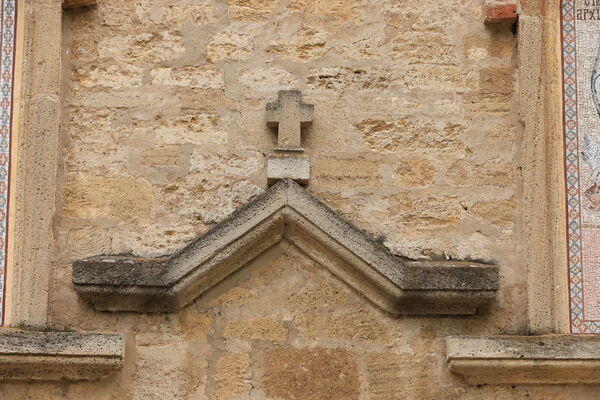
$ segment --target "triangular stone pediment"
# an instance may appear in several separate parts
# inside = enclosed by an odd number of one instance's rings
[[[73,266],[73,280],[76,290],[98,310],[152,312],[177,310],[191,302],[282,240],[289,241],[352,288],[384,310],[394,314],[474,314],[480,306],[493,300],[498,286],[499,273],[496,266],[467,262],[433,261],[412,261],[397,256],[337,215],[296,183],[290,180],[281,180],[265,193],[237,211],[178,253],[168,257],[151,259],[122,256],[99,256],[75,262]]]

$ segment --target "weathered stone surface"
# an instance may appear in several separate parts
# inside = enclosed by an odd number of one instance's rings
[[[63,9],[71,9],[86,6],[90,6],[95,5],[97,4],[97,0],[62,0],[62,3]]]
[[[328,91],[339,91],[345,88],[350,88],[360,90],[382,90],[389,89],[394,81],[393,72],[390,68],[382,67],[372,67],[358,67],[354,68],[346,67],[330,67],[310,70],[307,79],[309,86],[313,88]]]
[[[323,186],[340,188],[345,187],[382,186],[382,177],[380,173],[378,163],[368,160],[349,157],[329,156],[320,156],[316,161],[313,168],[312,168],[316,183]]]
[[[469,36],[464,38],[463,43],[465,57],[475,60],[484,59],[488,57],[501,58],[505,58],[512,55],[514,45],[512,41],[505,39],[498,40],[498,38],[487,38],[480,36]]]
[[[124,347],[123,338],[119,335],[64,332],[45,332],[0,330],[0,380],[97,380],[123,367]]]
[[[534,59],[552,69],[555,62],[542,56],[546,45],[532,39],[531,29],[521,24],[518,61],[515,36],[507,28],[485,27],[482,0],[101,0],[96,7],[65,13],[64,18],[45,19],[46,6],[61,2],[26,1],[37,9],[34,20],[43,22],[40,33],[32,42],[56,55],[56,64],[28,55],[37,82],[47,82],[56,88],[50,93],[36,85],[21,96],[30,105],[21,112],[35,123],[20,127],[19,156],[31,153],[23,171],[47,167],[48,155],[65,160],[60,169],[18,183],[29,188],[25,213],[32,213],[28,221],[51,221],[16,238],[38,282],[49,282],[49,320],[53,327],[86,331],[125,331],[132,344],[123,372],[98,384],[0,385],[0,399],[95,400],[145,399],[215,400],[218,386],[216,364],[224,354],[247,355],[248,368],[224,385],[242,384],[229,398],[270,399],[262,380],[265,373],[264,352],[274,349],[339,349],[355,355],[360,399],[594,398],[596,387],[468,386],[443,365],[444,337],[450,334],[490,335],[499,332],[524,332],[528,328],[521,217],[527,211],[520,192],[536,186],[534,178],[524,186],[520,175],[538,177],[545,158],[522,153],[523,140],[542,153],[557,137],[547,125],[534,135],[536,122],[519,123],[521,81],[509,93],[495,93],[484,69],[509,69],[497,88],[508,92],[509,81],[525,76],[542,88],[529,66]],[[501,265],[501,287],[489,318],[394,318],[375,307],[285,238],[177,313],[98,313],[78,297],[71,282],[71,260],[98,254],[136,254],[146,258],[178,251],[267,187],[267,158],[276,144],[276,135],[265,126],[265,104],[274,100],[278,90],[300,89],[317,106],[312,127],[303,133],[303,146],[313,160],[310,192],[398,254],[418,258],[487,260]],[[149,219],[117,218],[102,199],[88,196],[85,182],[102,178],[144,181],[144,208],[152,207]],[[223,329],[231,322],[267,317],[291,331],[284,343],[224,337]],[[558,26],[549,2],[521,1],[524,11],[539,2],[534,19],[541,26]],[[61,181],[82,183],[88,204],[80,209],[78,201],[65,203]],[[364,120],[390,126],[378,132],[357,128]],[[37,94],[59,106],[39,109]],[[522,98],[544,100],[537,90],[523,93]],[[526,107],[542,120],[543,108]],[[462,159],[466,177],[453,167]],[[486,177],[498,177],[500,185],[486,183]],[[557,35],[540,34],[551,45]],[[115,191],[107,194],[114,202],[121,198]],[[444,132],[446,126],[460,126],[455,132]],[[529,235],[534,242],[549,235]],[[553,196],[531,196],[536,202]]]
[[[512,68],[485,68],[480,73],[480,89],[482,93],[489,94],[491,93],[508,94],[512,93],[513,89],[514,80],[512,76],[513,72]]]
[[[430,64],[449,65],[456,64],[456,49],[444,34],[437,32],[406,32],[401,39],[395,44],[393,49],[395,57],[401,60],[407,60],[409,64]]]
[[[229,2],[228,12],[230,20],[237,21],[237,20],[244,21],[253,21],[251,20],[262,21],[271,13],[275,4],[275,0],[233,0]]]
[[[208,69],[192,67],[185,67],[183,68],[156,68],[151,70],[152,84],[157,85],[186,87],[192,89],[220,89],[224,88],[223,73],[218,69]]]
[[[154,205],[154,194],[150,185],[147,181],[136,179],[132,177],[109,178],[99,177],[94,179],[83,181],[77,178],[68,181],[64,187],[65,215],[75,217],[92,219],[100,215],[105,215],[115,219],[127,221],[138,220],[146,220],[150,218]]]
[[[409,157],[401,160],[398,164],[397,168],[394,172],[394,177],[400,185],[408,187],[413,187],[426,186],[433,183],[436,169],[434,165],[426,158]]]
[[[238,398],[250,390],[250,385],[249,381],[251,377],[249,356],[247,354],[233,353],[228,353],[221,356],[216,363],[216,374],[215,378],[217,386],[214,396],[215,400]]]
[[[321,30],[310,27],[306,27],[299,30],[292,40],[276,40],[271,43],[267,49],[268,53],[271,53],[286,59],[297,60],[305,62],[322,58],[324,57],[331,47],[327,42],[327,33]]]
[[[200,24],[205,24],[214,23],[216,19],[214,7],[212,4],[204,2],[200,4],[191,4],[187,3],[175,4],[159,4],[152,9],[146,4],[138,2],[138,7],[135,14],[148,14],[148,16],[153,22],[161,24],[168,28],[178,27],[187,23]],[[115,18],[118,10],[122,10],[122,5],[120,8],[113,11],[111,17]]]
[[[19,158],[11,162],[10,196],[6,197],[12,205],[5,218],[9,216],[13,221],[9,228],[12,232],[7,245],[12,248],[13,256],[7,258],[8,264],[19,266],[13,270],[12,277],[1,286],[8,288],[3,305],[5,309],[3,313],[4,322],[13,326],[25,326],[44,329],[48,321],[50,277],[52,268],[51,260],[57,255],[53,235],[53,223],[56,217],[56,194],[58,190],[58,173],[60,162],[61,96],[62,18],[61,1],[32,3],[19,2],[19,22],[26,22],[27,26],[18,36],[21,56],[16,58],[15,65],[20,65],[21,71],[14,74],[20,85],[20,105],[18,105],[18,89],[14,91],[15,100],[12,126],[28,133],[13,136],[11,152],[19,151]]]
[[[295,153],[289,153],[277,152],[268,157],[267,164],[267,176],[269,184],[273,184],[282,179],[291,179],[301,184],[307,185],[310,177],[310,161],[308,157]]]
[[[279,91],[277,103],[268,103],[266,107],[266,115],[267,125],[278,129],[278,145],[277,150],[302,150],[301,139],[301,128],[312,124],[314,116],[314,105],[308,104],[302,102],[302,92],[294,90]]]
[[[511,198],[510,200],[499,200],[481,201],[476,203],[471,207],[470,212],[480,218],[489,220],[492,224],[506,228],[510,228],[513,222],[514,210],[515,206],[514,202]]]
[[[247,36],[236,32],[224,32],[215,35],[210,41],[207,48],[207,60],[211,62],[215,62],[227,60],[242,61],[248,59],[253,49],[253,45]]]
[[[457,151],[463,150],[465,146],[461,139],[461,134],[466,130],[464,126],[457,124],[447,124],[443,125],[430,121],[425,122],[411,120],[406,118],[395,121],[389,121],[374,119],[365,120],[355,125],[363,137],[367,147],[371,150],[383,152],[398,152],[410,149],[425,149],[442,152]]]
[[[267,352],[265,361],[267,366],[265,375],[263,379],[267,396],[289,400],[297,399],[318,400],[342,400],[358,398],[359,392],[358,370],[351,354],[343,350],[332,350],[319,348],[313,349],[288,349],[282,348]]]
[[[203,373],[202,368],[205,364],[205,360],[188,358],[186,346],[182,343],[173,342],[167,338],[163,343],[148,343],[138,340],[137,349],[137,370],[133,378],[133,391],[132,400],[156,400],[168,398],[192,398],[203,392],[202,377]],[[161,376],[160,382],[154,383],[158,372]],[[154,337],[160,337],[160,333]]]
[[[441,196],[437,197],[426,197],[414,199],[392,199],[390,209],[392,218],[399,223],[409,226],[449,226],[457,224],[464,218],[465,210],[458,199],[446,196]]]
[[[116,36],[104,39],[98,43],[97,52],[100,59],[125,61],[130,63],[156,61],[164,61],[171,60],[184,55],[185,49],[180,37],[174,35],[168,32],[163,32],[159,33],[139,33]]]
[[[282,90],[291,90],[299,88],[299,82],[298,77],[281,68],[277,68],[273,67],[269,68],[257,67],[242,72],[239,77],[239,81],[246,87],[254,91],[271,94],[271,93]]]
[[[256,200],[242,208],[178,254],[168,258],[148,259],[103,256],[79,261],[73,265],[73,281],[79,293],[94,304],[95,308],[109,310],[174,310],[188,303],[284,238],[297,245],[310,256],[380,307],[391,313],[428,314],[474,314],[479,306],[492,300],[498,287],[498,271],[496,267],[464,262],[409,262],[393,255],[386,249],[346,222],[292,181],[284,179]]]
[[[275,320],[267,318],[254,318],[231,322],[224,327],[224,336],[242,339],[247,341],[260,340],[279,343],[285,342],[288,333],[286,328],[279,322]]]
[[[294,0],[291,6],[292,9],[299,9],[309,14],[326,17],[328,19],[338,22],[344,22],[350,20],[359,21],[357,12],[359,0]]]
[[[448,180],[453,184],[459,186],[475,185],[480,186],[484,185],[500,187],[507,187],[514,184],[514,168],[510,163],[497,159],[494,159],[482,162],[463,160],[458,160],[449,167],[447,174]]]
[[[446,355],[450,370],[463,376],[469,383],[476,384],[513,383],[555,384],[600,383],[600,339],[592,336],[549,335],[545,336],[501,336],[479,337],[448,337]]]

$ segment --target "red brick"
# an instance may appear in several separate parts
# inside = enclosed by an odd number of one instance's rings
[[[490,24],[507,23],[512,23],[516,21],[518,16],[517,11],[517,5],[514,3],[507,3],[503,4],[489,4],[485,6],[485,22]]]
[[[97,4],[97,0],[63,0],[63,9],[71,9],[80,7],[85,6],[91,6]]]

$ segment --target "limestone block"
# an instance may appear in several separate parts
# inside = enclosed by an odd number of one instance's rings
[[[310,159],[305,155],[300,153],[286,152],[276,152],[269,156],[267,163],[267,175],[269,184],[273,184],[279,180],[284,179],[291,179],[303,185],[307,185],[310,177]]]
[[[313,170],[315,178],[314,182],[323,187],[343,188],[356,187],[377,187],[382,186],[382,176],[379,170],[379,165],[377,162],[355,157],[348,157],[328,156],[322,155],[317,158]]]
[[[448,181],[457,186],[464,186],[475,185],[482,186],[486,185],[498,187],[509,187],[514,184],[515,176],[515,171],[512,163],[496,159],[489,160],[482,162],[475,162],[468,159],[460,159],[449,166],[446,176]]]
[[[179,25],[183,22],[191,22],[195,24],[206,24],[215,22],[216,18],[212,4],[204,2],[201,4],[167,4],[169,3],[164,4],[158,10],[154,9],[154,21],[158,20],[163,24],[170,27]]]
[[[226,353],[219,358],[216,363],[216,370],[215,379],[217,387],[214,395],[216,400],[238,398],[249,390],[251,377],[249,356],[247,354],[231,353]]]
[[[483,94],[492,94],[496,93],[501,94],[510,94],[513,92],[514,80],[513,76],[514,74],[514,69],[510,68],[485,68],[480,71],[480,89]]]
[[[122,336],[114,334],[101,334],[62,332],[44,332],[0,330],[0,380],[94,380],[99,379],[122,367],[124,354],[124,345]]]
[[[318,400],[326,399],[333,400],[358,399],[360,389],[358,368],[351,354],[345,350],[335,349],[334,350],[320,348],[308,349],[280,348],[271,350],[266,355],[266,372],[264,378],[266,393],[270,398]]]
[[[360,2],[359,0],[294,0],[289,8],[302,10],[308,14],[327,18],[328,20],[337,22],[352,21],[358,22],[361,20],[357,9],[358,9]]]
[[[254,46],[248,36],[235,32],[224,32],[215,35],[209,42],[207,49],[207,61],[212,62],[216,62],[226,60],[235,60],[239,61],[246,60],[250,57]]]
[[[259,92],[270,93],[274,91],[285,90],[291,90],[296,89],[299,85],[298,78],[285,70],[284,69],[272,67],[268,68],[258,67],[241,72],[238,78],[241,84],[255,92]]]
[[[323,31],[311,28],[303,28],[297,32],[293,41],[280,40],[272,42],[269,47],[268,51],[283,58],[296,59],[306,61],[323,57],[331,47],[327,42],[328,35]]]
[[[384,90],[388,89],[392,86],[395,79],[394,72],[391,68],[383,66],[381,67],[366,67],[330,67],[314,69],[310,69],[307,78],[308,84],[312,89],[316,89],[330,91],[340,91],[349,88],[360,90]]]
[[[249,319],[229,322],[224,329],[224,336],[227,337],[237,338],[248,341],[259,340],[269,341],[281,343],[285,341],[287,337],[287,331],[281,322],[273,319],[265,318],[253,318]]]
[[[114,36],[101,40],[98,44],[98,56],[103,59],[136,64],[143,62],[158,62],[172,60],[182,56],[185,52],[185,48],[181,37],[168,32],[152,33],[145,32],[135,34]]]
[[[395,182],[406,187],[411,187],[426,186],[433,183],[436,170],[433,164],[425,158],[413,157],[400,160],[397,164],[397,167],[394,172]]]
[[[428,121],[414,120],[409,118],[391,119],[379,119],[369,118],[354,125],[363,138],[365,144],[370,150],[380,152],[402,152],[408,149],[422,149],[431,152],[454,152],[466,150],[466,146],[460,138],[466,129],[465,125],[454,123],[440,123],[432,120]]]
[[[182,342],[171,342],[167,340],[160,344],[138,343],[136,349],[137,367],[133,380],[133,395],[128,399],[135,400],[191,399],[199,392],[203,391],[202,370],[205,365],[201,346],[189,350]],[[158,336],[155,331],[149,337]],[[157,374],[160,374],[160,381],[157,381]]]
[[[592,336],[558,335],[548,335],[546,336],[508,336],[474,337],[448,337],[446,347],[446,356],[450,370],[462,376],[471,384],[496,384],[500,383],[525,384],[565,384],[600,383],[600,338]]]
[[[153,68],[150,73],[153,85],[176,86],[197,89],[223,89],[224,85],[223,74],[221,70],[215,69],[207,69],[195,67],[186,67],[182,68]]]
[[[154,206],[154,196],[151,185],[147,181],[125,176],[116,178],[105,178],[101,177],[85,180],[75,178],[68,181],[63,188],[65,203],[63,211],[66,215],[78,218],[94,218],[98,216],[105,216],[122,220],[149,219]]]
[[[233,21],[262,21],[270,14],[275,4],[275,0],[230,0],[228,10],[229,18]]]
[[[507,39],[501,40],[496,38],[490,39],[475,35],[468,36],[463,39],[464,55],[468,58],[474,60],[480,60],[488,57],[501,58],[510,57],[513,53],[513,42]]]

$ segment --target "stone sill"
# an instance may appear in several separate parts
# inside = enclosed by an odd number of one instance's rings
[[[447,360],[451,371],[464,377],[467,382],[474,384],[600,384],[600,337],[576,335],[546,335],[544,336],[502,336],[480,337],[449,337],[446,344]]]
[[[121,368],[123,363],[124,347],[122,335],[66,332],[48,332],[9,330],[1,329],[0,334],[0,380],[67,380],[71,381],[82,380],[98,380]]]

